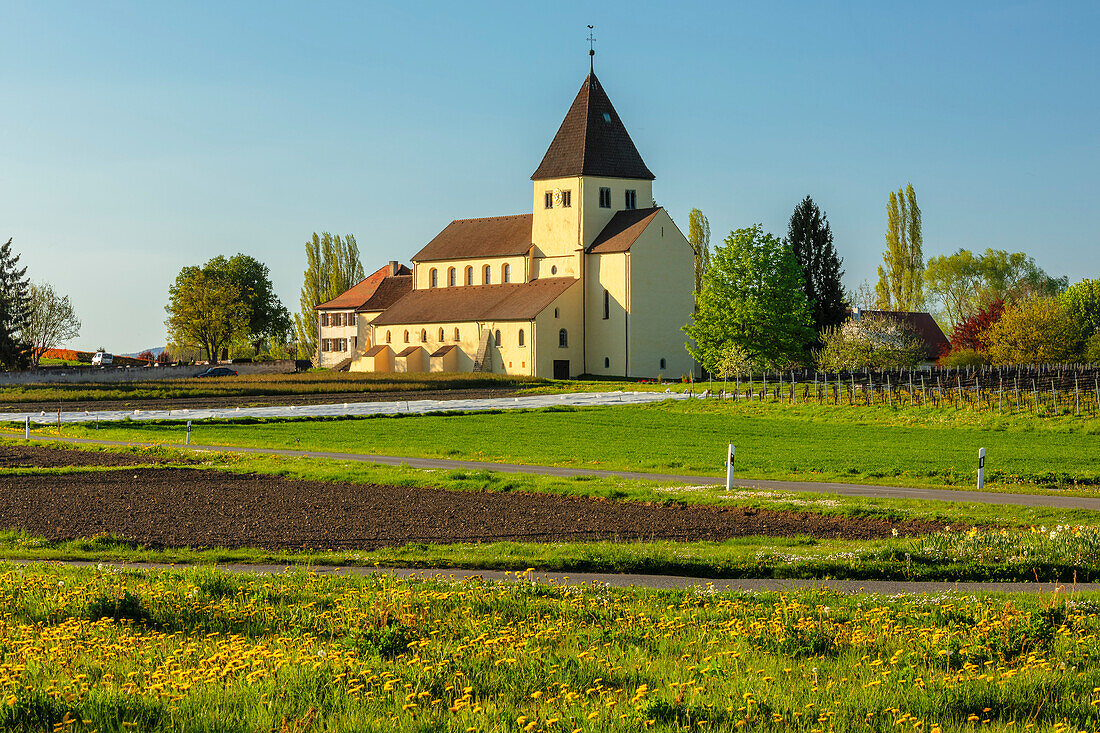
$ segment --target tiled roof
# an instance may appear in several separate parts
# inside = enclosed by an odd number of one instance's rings
[[[373,345],[364,353],[364,357],[374,357],[388,349],[389,347],[385,345]]]
[[[508,284],[452,287],[414,290],[386,310],[373,321],[374,325],[419,324],[445,322],[500,321],[530,321],[579,280],[572,278],[544,278],[521,284]]]
[[[441,346],[429,356],[434,357],[440,357],[444,356],[451,351],[457,347],[453,344],[449,344]]]
[[[606,253],[627,251],[652,221],[661,207],[654,207],[645,209],[623,210],[616,213],[588,248],[588,253]]]
[[[861,310],[860,314],[890,318],[900,322],[906,326],[921,339],[924,345],[929,359],[937,359],[950,348],[950,342],[932,316],[926,312],[909,312],[895,311]]]
[[[525,254],[532,246],[532,214],[457,220],[452,222],[411,259],[415,262],[468,258],[473,257],[494,257]]]
[[[366,301],[356,308],[356,312],[378,312],[384,310],[412,290],[412,274],[386,277]]]
[[[422,347],[418,346],[408,346],[396,355],[399,357],[407,357],[421,350]]]
[[[591,73],[584,82],[538,168],[532,176],[532,180],[539,180],[582,175],[651,180],[655,177],[646,166],[598,79]]]
[[[344,309],[357,309],[371,298],[381,283],[392,277],[391,272],[391,265],[387,264],[376,271],[333,299],[315,306],[315,310]],[[403,265],[399,265],[397,276],[411,276],[411,270]]]

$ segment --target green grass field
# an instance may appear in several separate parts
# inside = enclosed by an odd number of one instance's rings
[[[695,589],[677,592],[496,583],[318,576],[300,572],[277,576],[232,576],[214,571],[124,572],[0,565],[0,728],[7,730],[84,731],[489,731],[558,732],[673,730],[970,733],[976,730],[1073,732],[1100,728],[1100,615],[1095,600],[1082,596],[882,598],[824,592],[752,595]]]
[[[1100,483],[1100,418],[1003,416],[955,410],[769,404],[692,400],[649,405],[599,408],[550,408],[536,411],[300,421],[212,421],[195,424],[192,441],[205,445],[260,447],[415,456],[703,475],[723,475],[727,442],[737,446],[736,474],[741,477],[972,488],[976,478],[978,448],[987,448],[987,488],[1033,490],[1040,487],[1090,489]],[[89,425],[65,427],[66,435],[182,445],[185,433],[181,424],[132,422],[100,426],[98,431]]]

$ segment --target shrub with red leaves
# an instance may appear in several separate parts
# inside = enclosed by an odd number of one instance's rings
[[[959,322],[955,327],[950,338],[952,351],[970,350],[978,352],[987,351],[989,344],[985,336],[988,329],[1000,319],[1004,310],[1004,302],[996,299],[973,315]]]

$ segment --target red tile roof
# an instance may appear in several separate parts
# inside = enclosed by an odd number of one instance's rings
[[[950,342],[932,316],[926,312],[909,312],[895,311],[861,310],[860,314],[890,318],[900,322],[906,326],[921,339],[925,347],[927,357],[933,360],[937,359],[950,348]]]
[[[579,281],[573,278],[543,278],[520,284],[505,284],[482,286],[464,286],[414,290],[386,310],[372,322],[376,325],[419,324],[447,322],[498,321],[528,321],[533,319],[563,293]]]
[[[384,351],[389,348],[387,345],[374,345],[367,350],[364,354],[364,357],[372,357],[376,356]]]
[[[649,180],[656,178],[646,166],[601,84],[594,74],[590,74],[584,82],[538,168],[531,178],[537,180],[584,175]]]
[[[509,216],[454,220],[430,242],[411,258],[414,262],[418,262],[479,257],[496,257],[526,254],[532,245],[532,214]]]
[[[333,299],[315,306],[314,310],[347,309],[357,309],[371,298],[382,283],[393,277],[391,265],[387,264],[376,271]],[[404,265],[400,265],[396,276],[410,276],[410,290],[411,288],[411,270]]]
[[[356,312],[381,312],[412,290],[412,274],[386,277],[366,301],[356,308]]]
[[[457,347],[453,344],[449,344],[441,346],[429,356],[434,357],[440,357],[444,356],[451,351]]]
[[[616,213],[588,248],[588,253],[606,253],[627,251],[652,221],[661,207],[620,211]]]
[[[396,355],[399,357],[407,357],[421,350],[422,347],[418,346],[408,346]]]

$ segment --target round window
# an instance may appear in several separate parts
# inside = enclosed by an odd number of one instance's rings
[[[555,265],[551,267],[551,274],[553,275],[557,274],[557,269],[556,265]]]

